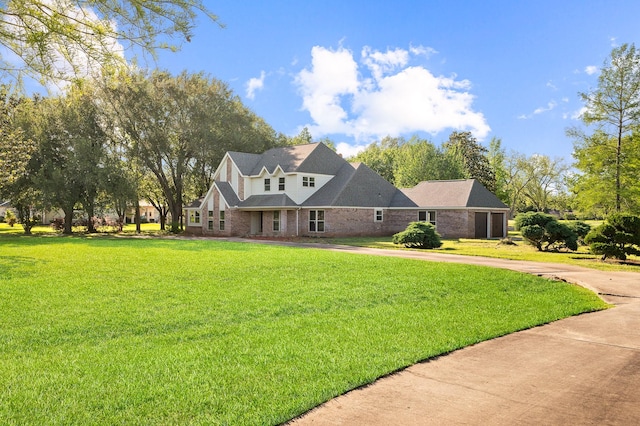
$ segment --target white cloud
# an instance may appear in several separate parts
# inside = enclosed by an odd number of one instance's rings
[[[546,106],[537,108],[530,114],[523,114],[519,116],[518,115],[518,119],[530,119],[534,117],[535,115],[539,115],[552,110],[556,108],[558,104],[555,100],[551,100]]]
[[[373,50],[369,47],[365,46],[362,51],[362,58],[363,62],[371,71],[376,81],[381,79],[384,75],[394,71],[396,69],[406,66],[409,60],[409,52],[402,49],[389,50],[385,53]]]
[[[553,110],[557,105],[557,102],[556,102],[552,100],[552,101],[549,102],[546,107],[540,107],[534,110],[533,114],[536,115],[541,114],[545,112]]]
[[[591,65],[586,67],[585,68],[584,72],[589,75],[592,75],[597,73],[599,69],[598,68],[597,66]]]
[[[252,78],[247,82],[246,87],[246,94],[247,98],[252,100],[255,99],[255,92],[263,89],[264,85],[265,76],[265,72],[262,70],[259,78]]]
[[[365,150],[368,145],[364,144],[355,146],[345,142],[341,142],[336,145],[336,149],[337,153],[341,155],[345,158],[353,157],[354,156]]]
[[[409,49],[409,50],[412,55],[418,56],[422,55],[428,58],[432,55],[436,54],[439,52],[438,51],[430,47],[425,47],[421,45],[419,46],[415,46],[411,45]]]
[[[586,107],[582,107],[571,115],[571,119],[581,119],[584,113],[586,113],[588,109]]]
[[[353,137],[361,141],[369,141],[374,138],[420,132],[436,134],[447,129],[470,130],[479,139],[486,137],[490,130],[482,113],[473,110],[472,104],[475,97],[469,93],[472,84],[467,80],[458,80],[455,75],[449,77],[435,76],[423,66],[409,66],[411,56],[423,52],[427,48],[398,49],[381,52],[366,46],[362,51],[362,67],[355,61],[352,52],[343,48],[332,50],[317,46],[312,49],[312,64],[310,69],[305,69],[298,74],[296,81],[303,99],[303,109],[310,113],[313,123],[307,126],[315,136],[340,133]],[[371,73],[370,79],[362,73],[367,70]]]
[[[307,126],[313,134],[319,136],[330,133],[349,133],[349,127],[346,122],[347,114],[341,105],[341,97],[357,94],[360,84],[358,78],[358,67],[351,52],[343,48],[333,51],[315,45],[312,50],[312,66],[311,70],[304,69],[297,75],[296,80],[303,98],[303,109],[307,110],[316,124]]]

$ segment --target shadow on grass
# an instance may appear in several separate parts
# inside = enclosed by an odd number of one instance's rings
[[[174,235],[131,234],[127,233],[122,234],[100,233],[91,234],[81,233],[76,233],[69,235],[57,233],[46,233],[29,235],[19,234],[0,234],[0,244],[4,243],[21,245],[36,246],[62,242],[73,244],[91,245],[97,247],[109,247],[113,248],[126,247],[162,248],[169,247],[175,250],[198,252],[215,250],[226,251],[238,251],[247,252],[256,250],[255,246],[250,244],[233,242],[212,238],[192,239],[180,234]]]
[[[0,256],[0,279],[6,279],[13,278],[15,274],[23,277],[28,277],[32,275],[32,271],[36,268],[37,265],[44,263],[44,261],[22,256]]]

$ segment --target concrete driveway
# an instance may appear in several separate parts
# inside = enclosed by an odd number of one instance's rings
[[[595,291],[606,301],[617,306],[609,310],[581,315],[481,343],[411,367],[329,401],[290,423],[294,425],[545,425],[640,425],[640,273],[626,272],[603,272],[574,266],[494,259],[410,251],[367,249],[352,247],[301,244],[301,246],[364,254],[415,258],[427,261],[466,263],[509,269],[563,280],[581,285]]]

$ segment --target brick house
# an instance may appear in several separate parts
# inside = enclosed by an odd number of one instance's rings
[[[506,235],[507,207],[475,180],[423,182],[411,189],[398,189],[364,164],[348,162],[322,143],[309,144],[271,149],[262,154],[227,152],[214,174],[214,183],[204,197],[185,206],[186,230],[189,234],[219,236],[265,236],[269,237],[348,236],[387,236],[405,229],[409,222],[421,220],[434,223],[439,233],[446,238],[500,237]]]

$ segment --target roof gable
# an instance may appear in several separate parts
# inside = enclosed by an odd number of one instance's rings
[[[498,199],[496,195],[484,187],[481,183],[474,179],[460,180],[424,181],[412,188],[402,189],[403,193],[420,207],[452,207],[485,208],[509,208],[503,202]]]
[[[394,186],[368,167],[362,163],[350,164],[346,162],[334,177],[312,196],[303,203],[304,206],[335,206],[370,207],[416,207],[413,202]]]
[[[285,173],[304,173],[335,174],[346,161],[323,143],[313,143],[302,145],[273,148],[258,156],[257,160],[252,166],[250,172],[242,174],[256,176],[265,170],[272,175],[278,167]]]

